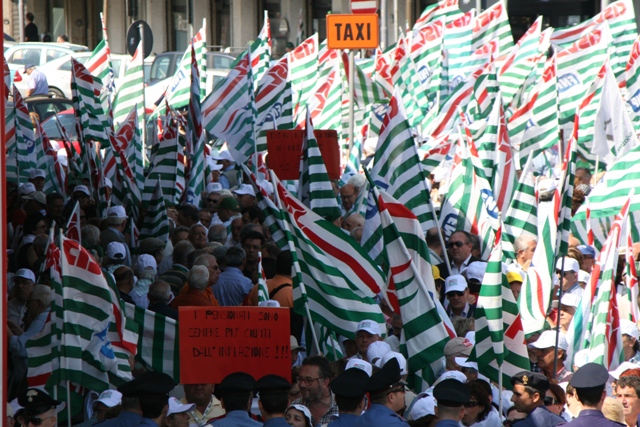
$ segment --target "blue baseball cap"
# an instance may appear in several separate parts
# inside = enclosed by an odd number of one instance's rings
[[[584,256],[589,256],[595,259],[596,255],[595,249],[591,246],[587,245],[581,245],[577,246],[577,248],[582,254]]]

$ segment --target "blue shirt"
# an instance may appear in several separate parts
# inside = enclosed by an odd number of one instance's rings
[[[359,417],[354,425],[356,427],[388,427],[401,426],[405,427],[409,424],[389,408],[380,404],[372,404],[370,408],[364,414]]]
[[[215,427],[262,427],[263,424],[250,418],[247,411],[238,410],[227,413],[224,418],[218,419],[211,424]]]
[[[28,329],[18,336],[11,336],[9,342],[9,349],[14,355],[23,358],[27,358],[26,342],[42,331],[46,322],[50,309],[46,308],[42,313],[38,314],[29,326]]]
[[[243,275],[240,269],[236,267],[226,267],[224,271],[220,274],[217,283],[211,287],[220,306],[238,306],[242,305],[244,299],[254,286],[251,280]]]
[[[553,427],[566,422],[563,418],[551,412],[544,406],[538,406],[522,420],[513,423],[513,427]]]
[[[105,427],[133,427],[138,426],[143,419],[141,416],[135,413],[127,411],[122,411],[116,418],[108,419],[96,424],[96,426]]]
[[[48,95],[48,83],[45,74],[40,71],[37,68],[33,70],[29,76],[28,88],[34,90],[31,96],[36,95]]]
[[[563,426],[578,427],[620,427],[625,425],[608,419],[604,417],[603,413],[601,411],[593,409],[583,409],[580,413],[578,417]]]
[[[350,427],[355,426],[358,420],[359,416],[351,414],[340,414],[336,419],[329,423],[329,426],[334,427]]]
[[[283,417],[277,417],[279,418],[274,418],[264,421],[263,426],[264,427],[290,427],[290,425],[285,421],[287,420]]]
[[[460,427],[461,423],[457,422],[454,420],[446,419],[448,420],[442,420],[437,422],[435,426],[436,427]]]
[[[152,420],[148,418],[142,418],[139,423],[138,426],[145,427],[159,427],[157,423]]]

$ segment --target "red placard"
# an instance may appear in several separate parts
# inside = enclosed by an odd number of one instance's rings
[[[275,374],[290,380],[291,366],[289,308],[238,307],[179,307],[180,358],[180,375],[182,384],[218,383],[228,374],[240,371],[247,372],[257,379],[267,374]]]
[[[299,171],[302,145],[304,134],[304,130],[271,130],[267,132],[267,142],[268,152],[267,161],[269,169],[273,170],[280,180],[294,180],[299,178]],[[313,131],[316,138],[330,179],[340,179],[340,152],[337,132],[334,130],[324,130],[318,129]]]

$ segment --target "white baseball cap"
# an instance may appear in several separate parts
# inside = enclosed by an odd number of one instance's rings
[[[630,362],[623,362],[613,371],[609,371],[609,375],[617,380],[620,378],[621,374],[628,370],[638,368],[638,365],[634,363]]]
[[[20,268],[14,275],[14,279],[18,277],[30,280],[35,283],[36,281],[35,275],[32,270],[25,268]]]
[[[94,402],[100,402],[107,406],[107,407],[111,408],[120,404],[121,404],[122,395],[119,391],[115,390],[104,390]]]
[[[239,195],[250,195],[255,197],[255,192],[253,186],[248,184],[241,184],[238,189],[232,191],[236,194]]]
[[[268,195],[272,195],[274,191],[274,188],[272,183],[266,180],[260,180],[259,182],[258,180],[258,184]]]
[[[89,196],[91,195],[89,190],[87,186],[83,185],[78,185],[74,187],[73,193],[80,192],[81,192],[86,195]]]
[[[588,363],[590,349],[584,349],[575,353],[574,357],[573,364],[580,368],[581,367],[587,363]]]
[[[277,308],[281,307],[281,306],[279,302],[275,300],[265,300],[267,301],[263,301],[259,302],[258,306],[265,307]]]
[[[20,195],[23,196],[30,194],[36,191],[36,189],[33,183],[29,182],[25,183],[20,186],[19,191]]]
[[[590,278],[590,273],[587,272],[583,270],[580,270],[578,273],[578,282],[587,283],[589,282]]]
[[[563,258],[564,258],[564,270],[565,272],[569,272],[571,271],[577,274],[580,270],[579,262],[576,259],[568,257],[559,258],[556,264],[556,270],[562,270],[562,263]]]
[[[210,182],[212,183],[208,183],[206,187],[206,191],[209,193],[217,193],[221,191],[223,189],[221,184],[218,182]]]
[[[451,292],[464,292],[465,289],[467,289],[467,282],[463,275],[450,275],[445,280],[445,294]]]
[[[157,263],[154,257],[148,254],[140,254],[137,259],[136,266],[138,271],[148,270],[157,270]]]
[[[556,330],[547,330],[542,333],[538,339],[538,340],[529,345],[538,349],[542,349],[551,348],[556,346]],[[568,344],[563,334],[559,332],[558,337],[558,348],[562,349],[566,351],[568,348]]]
[[[206,158],[207,162],[207,165],[211,171],[221,170],[223,166],[217,163],[215,159],[211,156],[207,156]]]
[[[36,168],[32,168],[29,173],[29,179],[40,178],[46,178],[46,175],[44,170]]]
[[[108,177],[104,177],[104,183],[106,187],[111,188],[112,188],[112,182]]]
[[[384,366],[387,362],[393,358],[397,359],[401,371],[401,375],[406,375],[408,374],[406,358],[399,352],[390,351],[383,355],[380,361],[380,366]]]
[[[126,212],[123,206],[112,206],[108,209],[107,213],[107,217],[114,218],[120,218],[122,219],[127,218]]]
[[[480,282],[482,282],[486,269],[488,263],[480,261],[476,261],[469,264],[468,266],[463,272],[466,276],[468,280],[474,279]]]
[[[640,339],[640,331],[636,323],[630,320],[624,319],[620,319],[620,330],[621,334],[625,335],[629,335],[637,340]]]
[[[124,244],[120,242],[113,241],[108,244],[106,254],[109,259],[114,260],[124,260],[126,257],[126,248]]]
[[[417,399],[411,408],[408,418],[411,420],[416,420],[421,418],[427,415],[435,415],[436,400],[433,396],[429,395],[425,395],[422,397],[418,397]]]
[[[372,320],[364,320],[359,322],[358,326],[355,332],[356,333],[362,330],[366,331],[371,334],[374,335],[380,335],[380,328],[378,323]]]
[[[228,150],[223,150],[225,151],[222,151],[216,155],[212,156],[214,160],[218,161],[221,160],[227,160],[233,162],[235,162],[235,160],[231,154]]]
[[[476,371],[480,370],[478,369],[478,365],[476,362],[472,362],[467,359],[469,358],[461,357],[455,357],[455,363],[460,366],[462,367],[475,369]]]
[[[345,370],[352,368],[354,368],[362,370],[366,372],[368,376],[372,376],[372,365],[368,362],[364,360],[355,358],[352,358],[347,361],[345,368]]]
[[[174,397],[170,397],[168,401],[168,409],[167,416],[178,413],[190,412],[195,408],[195,404],[182,404],[178,399]]]
[[[560,301],[562,306],[567,306],[575,308],[577,308],[579,304],[580,300],[580,298],[576,295],[574,294],[564,293]],[[559,301],[556,300],[552,301],[552,308],[557,308],[558,306],[558,302]]]
[[[375,341],[370,344],[367,350],[367,359],[375,366],[379,368],[382,366],[381,361],[382,357],[387,353],[391,351],[389,344],[383,341]]]

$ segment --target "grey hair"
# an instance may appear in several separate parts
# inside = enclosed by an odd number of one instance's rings
[[[223,244],[226,242],[228,234],[226,227],[222,224],[214,224],[209,228],[208,233],[208,238],[209,242],[218,242]]]
[[[173,257],[173,262],[182,265],[187,265],[188,255],[194,251],[195,249],[192,243],[187,240],[182,240],[175,245],[173,252],[172,259]]]
[[[225,256],[226,265],[232,267],[241,267],[242,263],[246,257],[246,253],[243,248],[234,246],[227,249]]]
[[[45,285],[36,285],[33,289],[29,299],[34,299],[40,301],[43,305],[48,307],[51,306],[52,300],[52,290],[49,286]]]
[[[515,239],[514,244],[514,249],[516,253],[522,250],[522,251],[527,249],[529,245],[529,243],[533,241],[537,243],[537,237],[533,235],[529,234],[521,234]]]
[[[196,290],[203,290],[207,287],[209,278],[209,272],[207,267],[200,265],[196,265],[191,268],[188,274],[188,282],[190,287]]]
[[[208,268],[209,267],[211,262],[216,260],[215,256],[208,254],[202,254],[197,257],[193,262],[193,266],[199,265],[204,266]]]
[[[169,283],[163,280],[157,280],[150,284],[148,294],[149,299],[155,301],[168,302],[170,298],[171,294],[171,288]]]
[[[121,226],[127,219],[128,218],[111,217],[107,217],[105,220],[106,224],[109,226]]]
[[[81,227],[81,233],[82,237],[87,243],[91,245],[95,245],[99,244],[100,240],[100,229],[93,225],[89,224]]]

